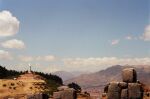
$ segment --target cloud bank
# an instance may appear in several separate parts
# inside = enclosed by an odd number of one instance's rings
[[[0,50],[0,60],[12,60],[13,59],[12,55],[8,52],[3,50]]]
[[[40,61],[47,62],[52,62],[57,60],[58,58],[53,55],[40,56],[36,57],[32,56],[26,56],[20,55],[19,58],[19,60],[26,62],[37,61],[35,62],[39,61],[42,62]]]
[[[57,58],[54,56],[52,55],[48,55],[44,57],[44,60],[47,61],[55,61]]]
[[[92,58],[71,58],[65,59],[63,60],[65,65],[70,66],[78,66],[80,67],[85,66],[89,67],[87,66],[105,66],[120,65],[149,65],[150,63],[150,59],[149,57],[141,58],[122,58],[112,57],[108,57],[96,58],[90,57]]]
[[[30,62],[34,60],[35,59],[31,56],[19,56],[19,59],[24,62]]]

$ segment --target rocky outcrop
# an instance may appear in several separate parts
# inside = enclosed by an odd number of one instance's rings
[[[143,99],[143,90],[142,85],[137,79],[137,75],[136,71],[132,68],[126,68],[128,69],[124,69],[122,72],[122,76],[123,82],[112,82],[108,84],[105,88],[104,93],[105,91],[106,95],[102,94],[105,96],[107,96],[108,99]]]

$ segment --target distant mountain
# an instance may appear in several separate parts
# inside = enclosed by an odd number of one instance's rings
[[[123,69],[125,68],[132,67],[136,69],[138,77],[138,81],[139,80],[144,83],[147,84],[149,84],[150,86],[150,66],[125,66],[115,65],[117,66],[113,66],[108,68],[104,70],[102,70],[98,72],[88,74],[84,74],[69,80],[65,81],[65,84],[72,83],[70,82],[75,82],[79,84],[83,89],[88,89],[92,88],[90,89],[96,88],[103,89],[103,87],[107,84],[112,81],[122,81],[122,79],[121,74]]]
[[[83,74],[87,74],[91,72],[85,71],[72,71],[71,73],[76,77]]]
[[[51,73],[58,76],[62,78],[63,81],[70,79],[75,77],[76,76],[72,73],[64,71],[57,71],[53,73]]]
[[[71,79],[85,73],[86,72],[75,71],[71,72],[63,71],[57,71],[53,73],[51,73],[58,76],[62,78],[64,82],[65,81]]]

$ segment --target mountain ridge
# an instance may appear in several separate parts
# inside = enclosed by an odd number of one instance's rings
[[[85,72],[75,71],[70,72],[66,71],[58,71],[51,73],[55,75],[56,75],[62,78],[63,81],[65,81],[78,76],[84,74],[85,74]],[[87,73],[87,72],[86,71],[86,73]]]
[[[110,67],[104,70],[101,70],[97,72],[88,74],[81,75],[77,77],[70,79],[66,81],[64,81],[65,84],[72,83],[70,82],[75,82],[79,84],[83,89],[94,88],[98,88],[103,89],[103,87],[107,84],[112,81],[122,81],[122,76],[121,78],[122,72],[122,70],[125,68],[135,68],[135,69],[137,72],[138,80],[146,84],[150,85],[150,78],[149,80],[150,74],[150,66],[145,66],[147,67],[143,66],[137,66],[137,67],[133,65],[133,66],[126,65],[128,66],[126,66],[116,65],[111,67]]]

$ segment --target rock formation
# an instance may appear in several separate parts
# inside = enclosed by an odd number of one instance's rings
[[[136,71],[132,68],[126,68],[128,69],[124,69],[122,72],[122,76],[123,82],[111,82],[105,87],[104,92],[102,96],[103,97],[105,97],[106,95],[107,99],[143,99],[143,90],[142,85],[137,79],[137,75]]]

